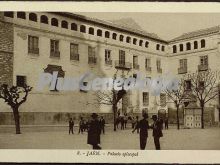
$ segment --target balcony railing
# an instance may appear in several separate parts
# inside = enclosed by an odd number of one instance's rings
[[[79,61],[79,54],[70,54],[70,60]]]
[[[145,70],[149,72],[151,72],[151,67],[149,67],[145,66]]]
[[[208,69],[208,65],[198,65],[198,71],[207,71]]]
[[[108,60],[104,62],[106,63],[104,64],[108,65],[112,65],[112,60]]]
[[[50,57],[55,58],[60,58],[60,51],[51,51],[50,53]]]
[[[187,68],[185,67],[183,68],[178,68],[178,74],[183,74],[187,73]]]
[[[162,69],[161,68],[157,68],[157,72],[160,73],[162,73]]]
[[[97,58],[95,57],[88,57],[88,64],[96,64],[97,60]]]
[[[140,66],[137,64],[133,64],[133,68],[139,70]]]
[[[115,61],[115,68],[118,69],[131,69],[132,68],[132,64],[129,62],[119,61]]]
[[[39,53],[39,48],[30,49],[29,47],[28,52],[28,53],[33,54],[34,54],[38,55]]]

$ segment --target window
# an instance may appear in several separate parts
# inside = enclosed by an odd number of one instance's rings
[[[149,104],[149,93],[147,92],[143,92],[143,104],[144,106],[148,106]]]
[[[116,40],[117,38],[117,34],[115,33],[112,34],[112,39]]]
[[[37,15],[34,13],[30,13],[29,16],[29,20],[32,21],[37,22]]]
[[[207,67],[208,63],[208,56],[207,55],[205,56],[200,56],[200,64],[202,65],[206,65]]]
[[[186,44],[186,50],[191,50],[191,44],[192,43],[188,42]]]
[[[123,50],[119,50],[119,64],[125,65],[125,51]]]
[[[160,45],[158,44],[156,44],[156,50],[160,50]]]
[[[26,84],[26,76],[22,76],[18,75],[17,77],[16,75],[16,86],[20,87],[24,87]]]
[[[59,46],[59,41],[57,40],[51,40],[51,44],[50,51],[51,52],[50,55],[52,57],[58,57],[59,58],[60,57]]]
[[[203,38],[201,41],[201,48],[204,48],[205,46],[205,40]]]
[[[147,40],[145,43],[145,47],[148,48],[149,44],[149,42]]]
[[[120,35],[119,39],[122,43],[123,42],[124,36],[122,35]]]
[[[96,49],[90,46],[88,46],[88,63],[91,64],[95,64],[96,62],[95,50]]]
[[[48,73],[53,74],[53,72],[56,72],[54,71],[58,72],[57,78],[58,77],[59,78],[60,77],[64,78],[65,74],[65,73],[62,68],[62,66],[48,64],[46,68],[44,69],[44,73]],[[57,82],[58,81],[56,78],[55,83],[55,89],[49,90],[52,91],[58,92],[58,89],[56,88]]]
[[[143,40],[140,40],[139,42],[139,46],[142,46],[143,44]]]
[[[80,32],[85,33],[86,33],[86,27],[83,25],[81,25],[80,28]]]
[[[109,31],[106,31],[105,34],[105,38],[109,38],[110,36],[110,35]]]
[[[105,49],[105,64],[110,65],[112,65],[111,54],[111,50]]]
[[[133,44],[136,45],[137,43],[137,39],[135,38],[133,38]]]
[[[175,45],[173,45],[173,53],[177,53],[177,46]]]
[[[17,18],[26,19],[26,13],[24,12],[17,12]]]
[[[161,69],[162,71],[161,66],[161,61],[162,60],[158,59],[156,61],[157,70],[158,72],[162,72]]]
[[[94,35],[94,28],[90,27],[89,30],[89,34]]]
[[[97,36],[100,36],[101,38],[102,34],[102,30],[98,29],[97,32]]]
[[[28,53],[37,54],[39,54],[39,38],[35,36],[28,36]]]
[[[166,94],[162,93],[160,95],[160,104],[161,106],[165,106],[166,104]]]
[[[133,74],[133,78],[137,79],[135,78],[137,78],[137,74]]]
[[[58,27],[58,20],[56,18],[52,18],[51,21],[51,25],[54,26]]]
[[[128,36],[126,39],[126,42],[129,43],[131,42],[131,37]]]
[[[138,60],[138,56],[133,56],[133,68],[135,69],[139,69]]]
[[[194,49],[198,49],[198,42],[196,41],[194,41]]]
[[[200,81],[199,83],[199,87],[198,85],[199,89],[204,89],[205,85],[205,82],[204,81]]]
[[[185,80],[185,90],[191,90],[191,80]]]
[[[180,48],[180,52],[184,51],[183,50],[183,44],[180,44],[179,47]]]
[[[187,68],[187,59],[181,59],[179,60],[180,66],[180,68]]]
[[[83,85],[85,88],[88,84],[88,82],[84,81],[83,84]],[[84,92],[87,93],[88,91],[89,90],[80,89],[80,92]]]
[[[76,31],[77,31],[77,24],[73,23],[71,25],[71,30]]]
[[[62,21],[61,24],[61,28],[69,29],[68,28],[68,22],[66,21]]]
[[[40,22],[46,24],[48,24],[48,17],[44,15],[43,14],[40,18]]]
[[[162,45],[161,50],[164,51],[165,51],[165,47],[166,46]]]
[[[12,12],[4,12],[4,16],[7,17],[13,18],[14,17],[14,13]]]
[[[150,68],[150,58],[146,58],[145,61],[145,68]]]
[[[70,60],[74,60],[79,61],[79,57],[78,48],[78,44],[70,43]]]

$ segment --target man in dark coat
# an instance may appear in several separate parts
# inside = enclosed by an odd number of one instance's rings
[[[69,135],[70,133],[75,134],[73,133],[74,121],[71,119],[73,118],[70,118],[69,123]]]
[[[140,149],[143,150],[145,149],[147,141],[148,133],[149,126],[147,118],[148,118],[148,116],[145,112],[143,115],[143,119],[138,122],[138,123],[132,132],[133,134],[136,129],[140,129]]]
[[[166,118],[165,121],[165,129],[168,129],[168,118]]]
[[[84,122],[83,117],[80,117],[79,128],[78,135],[81,131],[81,134],[83,134],[84,128],[83,130]]]
[[[102,115],[100,121],[101,130],[103,133],[104,135],[105,133],[105,120]]]
[[[88,132],[88,134],[87,143],[93,146],[94,147],[92,148],[97,150],[102,148],[97,144],[100,144],[100,138],[101,128],[99,120],[96,118],[99,116],[95,113],[94,113],[91,115],[92,119],[89,125]]]
[[[160,150],[160,140],[159,142],[160,137],[164,136],[163,135],[162,132],[162,128],[160,120],[157,119],[157,115],[153,115],[152,118],[154,122],[152,126],[153,132],[154,141],[156,150]]]

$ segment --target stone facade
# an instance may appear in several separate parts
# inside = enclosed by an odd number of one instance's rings
[[[188,73],[192,73],[198,69],[200,56],[208,54],[209,58],[209,65],[212,69],[216,70],[220,64],[219,55],[219,41],[217,33],[207,34],[194,37],[175,40],[169,42],[161,39],[157,36],[143,31],[131,29],[100,20],[96,20],[70,13],[22,12],[13,12],[13,19],[11,14],[3,16],[1,12],[0,33],[0,81],[6,83],[16,85],[17,81],[17,76],[25,76],[28,85],[32,86],[33,90],[30,94],[27,101],[20,108],[21,124],[62,124],[66,122],[68,117],[72,115],[77,121],[80,116],[88,116],[94,112],[104,115],[108,121],[112,121],[112,113],[111,106],[99,105],[96,103],[95,92],[76,91],[72,92],[54,91],[50,91],[47,87],[42,91],[37,91],[36,87],[39,80],[39,76],[50,65],[56,66],[62,69],[66,77],[77,77],[88,72],[92,72],[95,76],[112,78],[115,74],[119,77],[123,76],[126,78],[133,77],[140,72],[143,78],[147,77],[154,78],[158,76],[163,76],[168,73],[181,76],[178,71],[180,59],[185,58],[189,59],[188,69]],[[160,105],[160,96],[153,96],[148,89],[139,91],[131,91],[124,96],[123,102],[117,106],[123,112],[139,114],[144,110],[150,114],[158,114],[158,111],[168,113],[168,107],[173,107],[173,104]],[[189,42],[193,44],[195,40],[201,41],[203,39],[207,42],[204,48],[199,47],[196,49],[186,50],[185,46],[183,51],[172,52],[174,45],[184,44],[185,45]],[[7,119],[2,119],[1,124],[11,124],[12,117],[10,113],[11,109],[0,100],[2,115]],[[51,56],[51,40],[58,41],[58,49],[56,53],[57,57]],[[71,44],[77,45],[77,58],[70,57],[70,48]],[[36,49],[30,51],[29,37],[37,39],[37,45]],[[121,69],[119,65],[119,55],[122,50],[125,55],[125,64]],[[91,62],[88,56],[92,49],[95,53],[95,57]],[[110,60],[106,61],[106,50],[111,52],[111,56]],[[149,94],[144,100],[143,96],[144,92]],[[147,63],[146,59],[150,59]]]

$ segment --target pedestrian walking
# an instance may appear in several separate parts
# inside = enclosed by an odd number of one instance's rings
[[[87,144],[89,144],[93,146],[93,149],[99,150],[102,148],[99,146],[100,142],[100,137],[101,129],[99,120],[97,119],[98,115],[95,113],[94,113],[91,115],[92,119],[89,125],[88,131]]]
[[[120,119],[121,125],[121,130],[124,130],[124,125],[125,121],[124,123],[124,117],[122,115]]]
[[[105,133],[105,118],[104,120],[103,116],[101,116],[100,123],[101,129],[101,133],[102,131],[104,135]]]
[[[153,132],[154,142],[156,150],[160,150],[161,149],[160,146],[160,137],[164,136],[163,135],[162,132],[161,123],[159,119],[158,120],[157,115],[153,115],[152,117],[153,121],[154,121],[152,126]]]
[[[84,125],[84,122],[83,117],[80,117],[79,128],[78,135],[79,133],[83,134],[83,133],[84,127],[83,129]]]
[[[168,129],[168,118],[166,118],[165,121],[165,129],[169,130]]]
[[[126,128],[127,124],[128,118],[127,114],[125,112],[124,119],[124,128]]]
[[[140,129],[140,136],[139,134],[140,138],[140,148],[141,150],[145,150],[148,136],[148,131],[149,127],[148,120],[147,121],[148,115],[145,113],[143,113],[143,119],[139,121],[135,128],[133,129],[132,133],[134,133],[136,129]]]
[[[139,122],[139,118],[140,117],[136,116],[135,124],[134,127],[137,127],[137,133],[139,133],[139,127],[138,129],[137,125]]]
[[[131,118],[132,129],[136,128],[135,127],[135,123],[136,121],[134,117]]]
[[[69,121],[69,135],[70,133],[74,134],[73,130],[74,124],[74,122],[72,118],[70,118]]]

